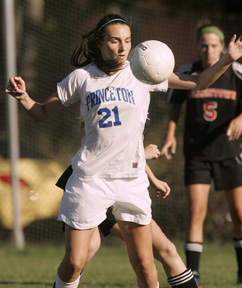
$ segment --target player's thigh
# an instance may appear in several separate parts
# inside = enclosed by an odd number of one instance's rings
[[[66,251],[65,255],[67,259],[71,262],[75,263],[76,266],[80,262],[86,262],[87,257],[89,248],[93,234],[96,228],[89,229],[85,230],[77,230],[72,227],[68,226],[70,225],[65,225],[65,243]]]
[[[124,240],[126,244],[131,264],[133,265],[137,265],[139,261],[149,262],[153,262],[152,240],[151,224],[145,225],[140,225],[136,223],[117,220],[118,224],[122,233]]]
[[[152,219],[151,223],[152,235],[152,240],[153,248],[158,251],[163,250],[165,251],[169,245],[170,241],[163,232],[156,222]]]
[[[186,187],[188,196],[189,207],[190,213],[194,214],[196,213],[201,214],[205,214],[207,210],[208,199],[210,190],[210,184],[191,184]]]
[[[101,244],[101,240],[99,230],[96,226],[96,228],[94,228],[94,230],[91,240],[90,240],[88,252],[86,264],[91,260],[98,250]]]
[[[162,258],[169,256],[169,257],[177,254],[177,252],[175,246],[166,236],[156,222],[152,219],[151,223],[152,233],[152,240],[153,250],[155,258],[159,260],[164,260],[159,258],[163,257]]]
[[[189,209],[189,213],[193,216],[198,214],[204,217],[206,213],[207,209],[208,198],[210,189],[210,184],[212,180],[212,166],[210,162],[206,161],[201,161],[186,159],[185,166],[185,183],[188,197]]]

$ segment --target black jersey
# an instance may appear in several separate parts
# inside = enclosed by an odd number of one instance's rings
[[[171,90],[169,96],[169,102],[174,103],[182,103],[186,98],[185,134],[184,132],[184,153],[186,158],[197,160],[210,160],[212,161],[230,158],[240,154],[242,151],[242,136],[237,140],[229,141],[226,135],[226,131],[230,121],[242,112],[242,65],[236,62],[234,62],[223,75],[206,90],[189,91],[185,90]],[[199,74],[202,70],[201,61],[189,64],[183,65],[178,72],[189,74]]]

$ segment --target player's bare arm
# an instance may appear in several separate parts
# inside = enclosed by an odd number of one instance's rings
[[[170,188],[167,183],[158,179],[154,174],[147,163],[146,162],[145,171],[151,183],[157,190],[157,197],[160,197],[160,195],[163,199],[167,197],[170,193]],[[144,148],[145,150],[145,158],[148,159],[156,159],[160,156],[160,152],[157,145],[153,144],[149,144]]]
[[[176,153],[177,141],[175,136],[175,132],[177,124],[180,114],[182,104],[178,104],[172,103],[170,106],[170,114],[168,123],[167,128],[166,135],[165,133],[164,141],[162,146],[160,155],[165,157],[168,160],[172,159],[172,155]]]
[[[242,34],[236,41],[236,35],[234,35],[229,43],[227,52],[213,65],[206,69],[198,75],[189,75],[176,73],[172,73],[168,80],[169,88],[178,89],[198,90],[202,90],[207,88],[217,80],[227,69],[232,63],[242,57]]]
[[[166,182],[160,180],[155,176],[150,168],[146,162],[145,171],[151,183],[157,190],[156,195],[157,193],[157,197],[160,197],[160,195],[162,199],[166,198],[170,193],[170,188]]]
[[[9,80],[7,89],[4,91],[6,92],[12,96],[21,103],[21,104],[25,109],[30,116],[37,122],[43,121],[51,116],[61,109],[63,106],[60,102],[58,97],[57,92],[53,93],[49,98],[42,103],[39,103],[33,100],[28,94],[26,90],[26,88],[25,81],[20,77],[10,77]]]

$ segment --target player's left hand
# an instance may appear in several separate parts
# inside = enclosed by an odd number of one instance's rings
[[[234,34],[230,41],[229,45],[228,46],[228,53],[233,61],[235,61],[242,57],[242,33],[240,36],[236,41],[236,34]]]
[[[227,132],[228,140],[230,141],[238,139],[241,136],[242,132],[242,112],[240,115],[235,118],[231,121],[227,130]]]
[[[145,152],[145,156],[146,160],[155,159],[156,159],[160,156],[160,152],[157,145],[154,144],[150,144],[148,145],[144,148]]]
[[[170,194],[170,190],[171,190],[167,183],[163,181],[159,180],[158,179],[157,183],[154,184],[157,190],[157,194],[156,192],[157,197],[162,197],[160,198],[164,199]]]

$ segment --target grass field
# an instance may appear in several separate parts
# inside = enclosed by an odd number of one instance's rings
[[[12,246],[2,244],[0,248],[0,288],[6,287],[11,288],[37,288],[52,287],[55,277],[57,267],[64,253],[64,246],[33,245],[29,245],[22,251],[18,251]],[[122,244],[119,246],[102,246],[96,256],[86,268],[81,280],[79,287],[82,288],[93,287],[98,288],[121,287],[127,288],[135,287],[136,278],[128,260],[125,248]],[[204,251],[201,261],[201,275],[202,287],[207,288],[213,288],[217,287],[224,288],[228,288],[239,287],[236,284],[236,268],[235,253],[232,245],[213,243],[204,245]],[[156,262],[159,275],[160,288],[166,288],[170,287],[167,283],[165,274],[160,263]],[[180,255],[184,258],[181,242],[175,242]]]

